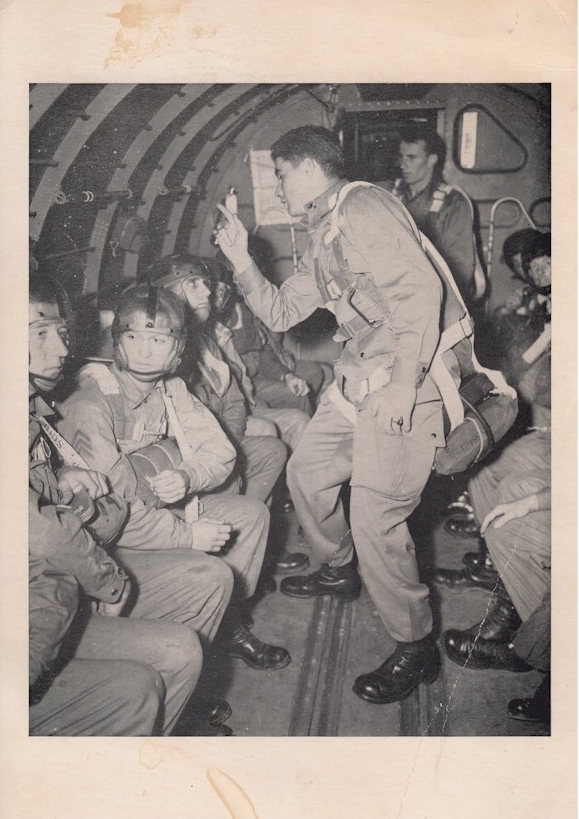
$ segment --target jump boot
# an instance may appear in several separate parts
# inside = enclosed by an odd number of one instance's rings
[[[462,666],[477,669],[485,669],[508,670],[514,672],[522,672],[530,670],[529,666],[517,655],[511,645],[511,641],[521,624],[521,620],[502,582],[500,582],[491,598],[490,609],[482,621],[465,630],[448,630],[443,636],[443,647],[446,654],[452,661]]]
[[[420,640],[412,642],[398,642],[392,655],[375,671],[359,676],[354,683],[353,690],[356,695],[368,702],[378,704],[386,704],[406,699],[420,683],[431,684],[437,679],[440,669],[440,655],[432,634]]]

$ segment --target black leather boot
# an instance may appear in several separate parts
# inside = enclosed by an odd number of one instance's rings
[[[521,721],[550,724],[550,674],[547,674],[538,688],[532,698],[520,699],[513,699],[508,704],[508,713],[511,718]]]
[[[274,570],[278,572],[285,571],[291,571],[307,569],[309,565],[309,559],[306,554],[299,552],[295,552],[291,553],[285,550],[283,550],[276,559],[274,565]]]
[[[326,564],[322,564],[321,568],[309,575],[288,577],[281,581],[280,590],[288,596],[303,598],[326,594],[330,594],[345,600],[354,600],[359,596],[361,588],[361,579],[353,564],[349,563],[341,567],[333,568]]]
[[[488,612],[480,622],[463,631],[457,632],[475,638],[504,642],[509,642],[512,638],[521,624],[521,620],[501,580],[490,599]]]
[[[286,667],[291,661],[291,656],[285,648],[271,645],[261,642],[245,625],[241,624],[229,632],[224,643],[224,649],[231,656],[241,659],[252,668],[260,670],[276,670]]]
[[[481,550],[477,551],[467,552],[463,555],[462,560],[463,564],[470,570],[476,570],[482,568],[492,569],[495,570],[489,555],[488,551]]]
[[[194,699],[188,703],[172,733],[173,736],[234,736],[232,729],[224,724],[232,714],[232,710],[227,700],[218,700],[212,701]]]
[[[465,588],[480,588],[492,591],[496,589],[500,579],[499,575],[492,567],[488,568],[485,566],[483,560],[483,565],[476,567],[465,566],[465,568],[458,570],[440,568],[433,571],[431,577],[434,582],[447,588],[452,590]]]
[[[465,630],[448,630],[443,636],[443,648],[449,659],[458,664],[477,669],[493,669],[520,672],[529,670],[529,666],[521,660],[511,647],[510,642],[521,624],[521,620],[502,583],[500,583],[491,599],[491,608],[482,621]]]
[[[503,670],[518,673],[532,670],[515,652],[510,643],[505,641],[487,640],[456,630],[446,631],[443,637],[443,645],[446,655],[455,663],[468,668],[480,670]]]
[[[433,636],[429,635],[421,640],[413,642],[398,642],[394,653],[375,671],[362,675],[356,679],[353,688],[354,693],[367,702],[378,704],[392,703],[407,698],[420,683],[431,684],[437,679],[440,669],[440,655]]]

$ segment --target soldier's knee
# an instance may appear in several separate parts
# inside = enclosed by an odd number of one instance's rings
[[[186,670],[189,675],[195,684],[200,675],[203,661],[203,654],[200,640],[196,633],[186,626],[175,623],[169,639],[165,642],[164,651],[165,662],[169,673],[173,675]]]
[[[260,530],[269,527],[270,517],[270,512],[266,505],[261,501],[251,498],[243,497],[243,518],[249,522],[258,526]]]
[[[224,601],[228,602],[232,594],[234,582],[234,578],[232,570],[224,561],[216,557],[211,561],[209,581],[208,585],[211,587],[211,593],[218,592]]]
[[[270,462],[275,465],[283,468],[287,460],[288,454],[287,448],[281,439],[277,438],[269,437],[266,438]]]
[[[289,490],[292,492],[299,486],[299,478],[301,473],[302,475],[304,460],[300,448],[298,448],[289,458],[286,469],[286,479]]]
[[[117,724],[119,729],[119,733],[125,735],[152,735],[159,726],[165,694],[165,687],[160,673],[150,666],[143,663],[131,661],[123,661],[115,676],[113,697],[119,711]]]
[[[507,476],[500,481],[498,488],[498,493],[499,503],[506,503],[526,497],[535,493],[538,489],[536,483],[523,473],[515,473]]]

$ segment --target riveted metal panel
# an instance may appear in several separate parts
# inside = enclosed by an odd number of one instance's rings
[[[52,159],[59,164],[55,167],[48,167],[42,177],[30,206],[31,215],[30,222],[30,235],[33,240],[38,240],[49,209],[52,204],[54,195],[60,188],[63,179],[74,160],[82,148],[85,141],[129,92],[135,88],[135,84],[107,85],[86,108],[86,112],[91,118],[86,120],[80,119],[76,121],[60,144]]]
[[[149,122],[146,130],[141,131],[123,156],[109,183],[108,190],[122,189],[128,187],[131,176],[149,149],[169,123],[185,110],[190,104],[206,90],[206,86],[191,84],[180,88],[178,92],[156,112]],[[95,221],[90,243],[95,249],[87,261],[85,287],[85,292],[94,292],[98,289],[99,275],[107,238],[111,224],[118,209],[118,203],[114,202],[104,209],[100,210]]]
[[[30,107],[29,112],[29,130],[32,130],[36,124],[68,87],[68,84],[49,84],[39,83],[34,87],[30,93],[29,102]]]
[[[163,154],[156,168],[151,175],[142,196],[143,202],[137,210],[137,215],[148,220],[152,208],[167,175],[171,168],[201,129],[207,125],[225,107],[242,94],[254,87],[254,83],[246,85],[236,85],[226,89],[211,107],[206,108],[196,113],[183,127],[179,135],[173,139]],[[124,265],[123,276],[127,278],[136,278],[139,258],[134,254],[127,254]]]

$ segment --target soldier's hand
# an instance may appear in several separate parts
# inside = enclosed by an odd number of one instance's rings
[[[157,475],[147,479],[151,489],[158,498],[165,503],[176,503],[185,497],[189,490],[190,486],[190,480],[188,474],[183,470],[165,470]]]
[[[59,471],[58,482],[58,487],[62,495],[62,502],[66,504],[72,500],[74,494],[82,489],[86,490],[90,497],[94,500],[105,495],[109,494],[110,490],[105,476],[97,471],[69,466],[71,467],[65,467]]]
[[[223,217],[213,231],[215,241],[229,261],[238,269],[243,269],[251,263],[251,258],[248,252],[248,234],[245,227],[237,215],[228,210],[222,204],[216,205],[223,215]]]
[[[310,392],[309,387],[306,381],[293,373],[287,373],[284,377],[284,381],[294,396],[301,397],[306,395]]]
[[[402,430],[410,433],[412,412],[416,401],[416,388],[391,383],[369,395],[363,405],[370,412],[371,416],[376,418],[378,427],[388,434],[402,434]]]
[[[512,520],[525,517],[529,513],[538,509],[537,495],[531,495],[513,501],[498,505],[485,516],[480,528],[480,534],[484,535],[491,523],[493,523],[493,528],[499,529]]]
[[[230,538],[232,526],[220,520],[207,517],[203,517],[191,524],[192,534],[192,548],[201,551],[208,553],[212,553],[220,551]]]
[[[92,612],[100,616],[104,616],[117,617],[121,614],[130,594],[131,588],[131,583],[128,578],[125,582],[121,596],[118,601],[113,603],[100,600],[92,600]]]

